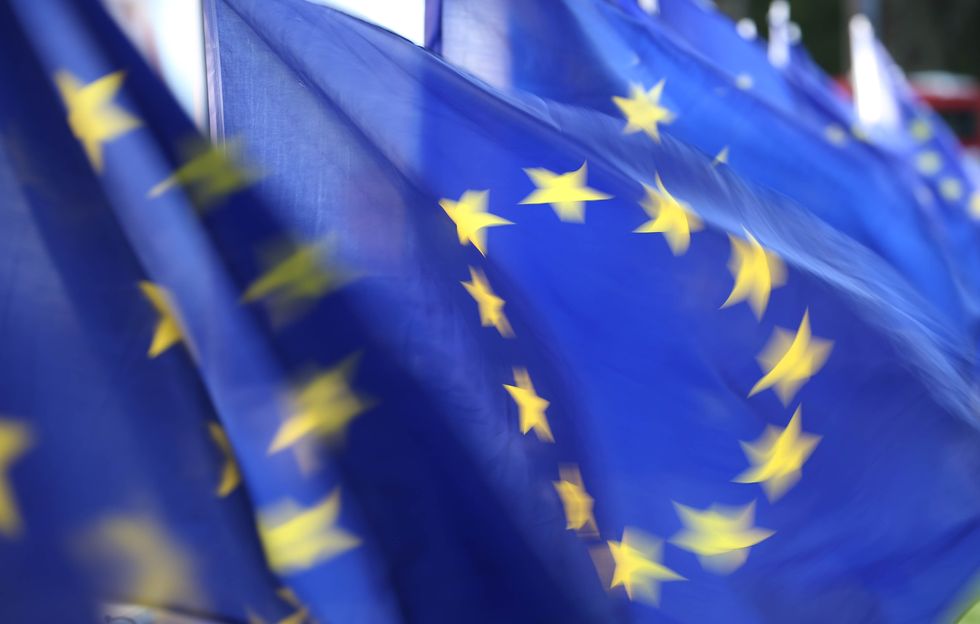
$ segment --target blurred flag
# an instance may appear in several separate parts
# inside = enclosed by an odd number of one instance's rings
[[[923,149],[914,155],[908,152],[914,143],[903,129],[915,123],[917,132],[924,134],[928,123],[923,116],[928,107],[913,104],[914,97],[897,68],[874,36],[866,19],[859,15],[853,22],[864,28],[864,39],[855,39],[853,23],[851,49],[856,106],[843,102],[831,81],[812,61],[800,44],[790,43],[788,4],[777,0],[770,7],[770,52],[768,60],[756,42],[742,39],[730,19],[716,9],[699,4],[696,0],[663,0],[656,18],[718,67],[725,69],[737,83],[753,75],[752,92],[775,106],[787,107],[805,123],[814,123],[823,128],[842,128],[857,139],[841,149],[861,151],[864,158],[873,158],[892,168],[896,179],[919,180],[918,184],[907,188],[913,191],[934,229],[935,237],[947,254],[970,315],[975,316],[980,310],[980,233],[964,207],[969,182],[961,167],[958,176],[948,171],[939,176],[938,149]],[[962,159],[954,138],[945,148],[951,168]],[[781,54],[771,53],[781,39],[788,48]],[[771,61],[784,57],[783,76]],[[860,144],[863,140],[874,145],[869,149]],[[634,0],[620,0],[627,4]]]
[[[975,221],[980,215],[970,209],[973,199],[968,165],[943,121],[918,100],[905,82],[900,70],[890,59],[863,16],[854,16],[851,29],[852,81],[857,105],[841,92],[840,87],[812,60],[800,41],[789,32],[788,9],[782,1],[776,0],[770,11],[770,48],[782,41],[788,45],[782,72],[800,103],[824,118],[826,123],[852,129],[853,133],[877,148],[879,156],[892,164],[896,176],[916,181],[916,195],[935,227],[938,240],[947,249],[969,310],[977,310],[980,305],[980,242]],[[945,133],[945,146],[919,146],[939,139]],[[921,139],[913,139],[913,130],[920,135]],[[780,6],[786,13],[780,17]]]
[[[686,43],[688,53],[700,57],[728,75],[731,80],[741,89],[748,90],[771,105],[788,110],[797,110],[794,95],[776,69],[769,61],[764,43],[755,38],[747,39],[740,34],[732,20],[712,5],[694,0],[658,0],[657,11],[651,16],[638,7],[637,0],[614,0],[616,4],[642,21],[653,19],[674,35],[677,41]]]
[[[105,617],[247,622],[485,622],[929,620],[946,608],[975,571],[980,542],[975,409],[963,341],[881,259],[777,196],[756,190],[669,136],[648,152],[649,172],[636,176],[614,143],[601,153],[555,128],[568,124],[597,137],[613,136],[621,123],[590,110],[531,107],[498,95],[397,36],[301,0],[226,0],[209,5],[212,50],[219,53],[224,147],[208,146],[96,2],[20,0],[1,6],[0,189],[12,209],[0,214],[4,272],[0,362],[0,564],[19,592],[0,604],[3,621],[76,620],[106,602]],[[627,147],[646,137],[616,137]]]
[[[264,174],[256,191],[274,201],[276,221],[306,240],[336,231],[337,255],[364,277],[344,290],[387,353],[448,409],[415,411],[412,420],[444,425],[470,462],[435,476],[431,506],[457,481],[502,503],[497,515],[472,524],[475,540],[488,549],[458,552],[488,562],[477,576],[446,575],[439,566],[416,569],[411,588],[395,583],[400,605],[458,621],[546,621],[561,609],[564,621],[821,621],[928,620],[941,614],[976,570],[980,512],[969,346],[880,258],[778,196],[754,189],[669,136],[622,135],[623,120],[585,108],[503,97],[395,36],[330,10],[296,0],[226,0],[215,3],[224,136],[235,137]],[[516,529],[507,543],[485,531],[506,521]],[[374,391],[378,405],[405,401],[393,388]],[[482,598],[500,590],[500,574],[511,580],[511,592],[486,604]],[[473,587],[472,600],[446,603],[446,598]],[[432,526],[434,542],[454,524]],[[369,411],[351,429],[372,422]],[[420,547],[418,561],[436,556]]]
[[[753,93],[754,78],[741,81],[691,49],[666,27],[659,15],[628,14],[606,0],[564,0],[546,3],[535,0],[443,0],[442,53],[447,60],[520,97],[521,91],[561,104],[589,107],[620,121],[620,133],[648,138],[631,160],[642,163],[644,151],[668,134],[704,152],[748,180],[781,193],[889,261],[958,327],[972,329],[976,318],[930,216],[924,212],[911,179],[838,123],[814,124],[808,115],[788,112]]]
[[[863,85],[855,85],[856,98],[875,99],[889,103],[896,113],[893,125],[884,127],[882,131],[894,135],[896,143],[909,146],[910,156],[918,171],[928,182],[947,210],[961,215],[966,213],[975,220],[980,218],[980,184],[972,174],[961,145],[945,121],[918,96],[907,82],[903,73],[867,25],[870,50],[858,50],[870,56],[869,63],[875,66],[882,79],[880,83],[869,85],[871,90],[880,89],[880,93],[866,93]],[[867,24],[861,15],[855,18],[856,25]]]

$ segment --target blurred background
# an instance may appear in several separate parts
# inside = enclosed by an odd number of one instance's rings
[[[940,112],[965,145],[980,148],[980,44],[980,0],[790,0],[791,20],[798,25],[802,41],[813,57],[825,70],[845,84],[849,71],[848,19],[857,12],[867,15],[876,33],[897,63],[906,73],[913,86],[931,106]],[[737,20],[746,19],[759,26],[762,37],[771,0],[719,0],[718,7]]]

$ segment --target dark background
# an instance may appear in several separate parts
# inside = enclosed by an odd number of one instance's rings
[[[926,70],[943,70],[980,77],[980,0],[790,0],[791,19],[800,25],[804,44],[818,63],[835,76],[846,72],[849,65],[847,43],[847,17],[861,9],[870,15],[881,38],[897,62],[907,72]],[[765,19],[770,0],[717,0],[718,7],[735,18],[750,17],[756,21],[761,36],[766,36]]]

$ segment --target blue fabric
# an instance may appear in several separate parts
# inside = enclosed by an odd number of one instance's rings
[[[0,601],[2,621],[76,621],[105,601],[142,603],[220,621],[280,621],[287,616],[346,622],[919,621],[939,618],[975,572],[980,545],[977,432],[969,342],[885,261],[784,198],[751,186],[672,137],[641,153],[638,136],[620,137],[620,121],[587,109],[524,103],[489,89],[408,42],[332,10],[297,0],[222,0],[208,11],[224,139],[243,150],[246,184],[206,187],[172,176],[207,152],[191,124],[94,0],[19,1],[0,6],[0,197],[0,289],[0,424],[30,430],[32,443],[0,471],[22,517],[21,533],[0,533],[0,567],[16,581],[17,599]],[[776,532],[744,551],[742,566],[721,575],[684,547],[675,502],[701,510],[714,503],[755,507],[754,525]],[[793,487],[772,501],[758,483],[732,482],[749,464],[739,442],[758,440],[767,426],[785,427],[801,404],[803,431],[821,438]],[[305,435],[283,453],[272,450],[285,425],[303,414],[294,390],[314,373],[345,368],[360,412],[334,437]],[[778,328],[795,330],[806,315],[817,338],[834,342],[828,358],[784,403],[771,388],[748,396],[765,372],[755,360]],[[688,580],[663,583],[659,606],[611,590],[610,546],[634,530],[667,540],[660,562]],[[732,289],[729,236],[748,232],[782,258],[788,273],[759,316],[744,302],[720,309]],[[573,171],[586,161],[588,185],[611,197],[586,203],[583,223],[561,222],[550,206],[518,203],[535,189],[524,168]],[[650,218],[639,203],[658,182],[704,220],[685,253],[675,255],[660,234],[632,232]],[[514,223],[487,230],[486,255],[464,244],[441,203],[488,188],[489,211]],[[118,70],[126,73],[101,105],[139,120],[140,125],[101,127],[92,153],[92,111],[59,95],[69,71],[81,89]],[[571,531],[554,484],[574,464],[594,501],[595,533]],[[280,253],[313,244],[322,251],[285,293],[252,297]],[[545,407],[553,442],[520,428],[519,410],[506,386],[518,384],[514,369],[526,369]],[[285,502],[306,510],[338,492],[336,512],[293,528],[306,537],[283,547],[266,529]],[[508,331],[482,325],[475,302],[459,282],[472,278],[479,269],[504,303]],[[139,291],[145,279],[165,289],[180,341],[147,358],[162,317]],[[208,436],[208,424],[221,422],[242,481],[227,497],[214,492],[229,459]],[[359,538],[329,555],[315,548],[327,527]],[[286,567],[275,562],[292,550],[306,551]],[[312,278],[335,275],[333,290]]]
[[[635,0],[616,0],[616,4],[634,15],[640,21],[652,19],[673,33],[677,39],[687,43],[691,54],[702,56],[717,68],[725,72],[733,80],[750,81],[753,94],[782,109],[799,111],[795,95],[774,67],[769,62],[763,40],[758,39],[748,40],[739,35],[731,19],[712,5],[708,5],[697,0],[658,0],[656,14],[652,18],[639,8]]]
[[[563,0],[556,2],[512,0],[443,0],[442,54],[446,59],[494,85],[557,102],[592,108],[620,121],[624,118],[612,97],[628,97],[632,84],[648,89],[664,80],[661,103],[677,117],[659,127],[662,133],[671,135],[713,157],[727,147],[729,167],[747,180],[779,192],[886,259],[955,324],[975,333],[976,313],[954,257],[944,243],[939,222],[923,208],[915,192],[915,176],[896,171],[896,164],[849,135],[849,127],[820,125],[810,112],[788,111],[753,93],[753,85],[734,81],[730,67],[715,65],[699,52],[702,36],[694,46],[683,42],[659,18],[634,10],[628,13],[606,0]],[[718,28],[716,19],[714,24],[699,24],[708,32]],[[733,52],[734,59],[746,57]]]
[[[148,274],[111,206],[125,197],[93,173],[68,125],[51,77],[62,68],[91,80],[117,68],[130,68],[130,79],[150,81],[148,71],[132,52],[112,57],[120,36],[106,19],[90,25],[91,8],[75,10],[70,3],[44,3],[0,6],[0,81],[4,86],[0,102],[0,237],[3,310],[0,395],[0,419],[25,427],[32,442],[8,469],[22,523],[20,532],[0,538],[5,595],[0,608],[0,621],[101,621],[99,602],[162,601],[177,611],[244,620],[246,606],[265,618],[283,617],[293,611],[274,594],[278,584],[264,564],[254,530],[250,500],[242,487],[224,499],[215,495],[224,458],[207,433],[216,411],[189,356],[178,351],[158,361],[145,356],[157,317],[137,286]],[[152,132],[142,129],[142,138],[107,156],[120,184],[147,182],[163,166],[164,148],[156,149]],[[192,131],[158,85],[156,92],[173,125]],[[173,129],[163,124],[151,127],[167,136]],[[178,201],[162,208],[185,211]],[[150,207],[145,198],[131,205]]]
[[[961,148],[942,118],[918,98],[906,82],[901,72],[881,45],[877,44],[875,62],[882,76],[880,97],[893,103],[899,115],[895,128],[884,125],[863,128],[868,138],[892,164],[897,175],[916,182],[916,192],[936,227],[940,242],[947,248],[970,309],[976,310],[980,304],[980,235],[976,224],[977,212],[970,207],[977,196],[977,183],[970,173]],[[842,127],[862,128],[854,107],[839,92],[839,87],[815,64],[800,44],[791,47],[790,62],[783,72],[799,101],[815,110],[830,123],[836,123]],[[919,160],[929,154],[937,163],[924,169]],[[911,132],[917,123],[925,135],[917,139]]]
[[[976,426],[970,411],[970,344],[877,256],[777,195],[745,186],[732,172],[670,137],[638,150],[642,136],[621,136],[621,120],[588,109],[498,95],[401,39],[325,8],[298,1],[227,0],[217,4],[224,135],[242,141],[250,158],[268,174],[257,186],[289,229],[313,236],[336,230],[343,257],[354,266],[367,267],[379,290],[364,294],[360,317],[435,397],[472,397],[472,408],[440,411],[477,471],[505,505],[526,546],[540,555],[556,585],[509,610],[513,621],[538,621],[545,605],[575,603],[571,621],[918,621],[942,614],[977,568]],[[662,562],[689,580],[664,584],[659,607],[601,591],[611,584],[570,553],[602,552],[628,528],[669,539],[682,528],[672,501],[702,509],[713,503],[744,505],[756,501],[756,525],[775,530],[730,577],[704,569],[696,556],[669,542]],[[746,463],[737,441],[755,439],[767,423],[784,426],[798,403],[803,404],[804,428],[824,436],[798,486],[771,504],[757,487],[731,482]],[[754,360],[776,327],[796,328],[808,308],[816,335],[836,341],[827,364],[787,406],[771,392],[746,397],[761,373]],[[718,310],[731,288],[728,233],[741,233],[742,225],[786,259],[791,271],[759,323],[747,305]],[[631,232],[644,222],[642,182],[654,186],[654,173],[706,221],[685,255],[674,256],[661,238]],[[584,224],[561,222],[550,207],[519,204],[534,188],[523,168],[572,171],[588,162],[588,185],[614,198],[587,204]],[[595,504],[598,535],[565,542],[549,532],[564,528],[549,485],[570,462],[578,465]],[[514,412],[500,404],[499,384],[510,383],[512,366],[525,364],[547,401],[554,445],[517,432]],[[489,188],[489,210],[515,224],[488,229],[486,255],[461,245],[439,201]],[[458,285],[470,266],[481,267],[504,302],[516,338],[502,339],[493,328],[478,328],[472,302]],[[493,621],[479,609],[454,604],[456,621]],[[524,567],[504,564],[507,574],[525,584]]]

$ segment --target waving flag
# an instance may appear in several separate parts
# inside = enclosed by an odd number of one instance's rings
[[[363,313],[396,358],[437,395],[491,389],[512,402],[510,410],[465,411],[448,423],[523,531],[523,542],[544,560],[572,561],[545,518],[557,511],[559,527],[590,555],[598,572],[547,566],[563,603],[571,592],[591,608],[571,620],[702,621],[842,621],[929,619],[949,606],[978,563],[964,544],[974,537],[973,425],[967,344],[875,255],[781,198],[745,186],[727,169],[665,135],[655,144],[644,134],[622,135],[622,120],[595,111],[502,97],[388,33],[306,2],[230,0],[215,5],[224,135],[243,140],[246,152],[268,175],[256,184],[263,196],[276,199],[281,221],[300,233],[336,229],[342,254],[394,293],[424,288],[432,294],[390,298],[400,305],[365,305]],[[487,350],[473,351],[453,333],[463,325],[482,325]],[[435,268],[417,260],[448,243]],[[541,516],[525,516],[528,493],[541,504]],[[461,605],[456,619],[484,619]],[[951,484],[939,493],[924,485],[931,480]]]
[[[635,175],[638,136],[621,137],[621,121],[587,109],[530,106],[496,93],[397,36],[301,0],[222,0],[207,7],[222,147],[207,145],[95,2],[21,1],[1,8],[0,184],[13,209],[0,214],[6,266],[0,417],[0,564],[16,573],[19,598],[0,603],[4,620],[31,621],[30,604],[71,621],[70,609],[110,602],[109,616],[145,606],[214,621],[513,622],[932,620],[945,613],[976,571],[980,539],[976,425],[968,344],[886,262],[784,199],[753,187],[667,135],[647,153],[648,173]],[[589,142],[558,127],[594,133]]]
[[[660,3],[657,19],[690,44],[691,48],[706,55],[716,65],[727,69],[737,82],[753,75],[752,92],[777,106],[788,106],[803,117],[803,122],[817,123],[820,127],[847,129],[856,139],[842,149],[864,149],[860,142],[868,142],[873,146],[868,155],[890,166],[896,179],[918,180],[912,188],[950,261],[952,271],[960,286],[968,310],[980,310],[980,231],[966,209],[972,186],[963,166],[958,144],[938,118],[939,130],[930,130],[938,121],[923,103],[918,102],[902,75],[860,15],[853,22],[865,28],[864,41],[853,39],[851,45],[857,106],[844,102],[827,76],[815,65],[799,42],[790,46],[783,75],[768,62],[757,45],[738,36],[732,21],[715,9],[703,6],[692,0],[665,0]],[[886,106],[894,111],[891,124],[879,118]],[[770,36],[779,39],[779,19],[770,24]],[[776,83],[787,93],[782,100],[777,97]],[[907,128],[914,129],[919,138],[914,140]],[[919,148],[916,143],[930,143]]]
[[[950,257],[916,195],[909,177],[896,172],[895,163],[874,156],[871,149],[834,122],[823,126],[806,123],[807,117],[784,111],[752,93],[751,80],[740,82],[680,41],[655,17],[629,15],[605,0],[565,0],[550,2],[515,0],[443,0],[442,53],[446,59],[494,85],[564,104],[589,107],[619,120],[623,134],[645,134],[653,146],[665,133],[683,141],[724,163],[747,180],[779,192],[886,259],[955,324],[973,330],[975,315],[956,278]],[[640,153],[632,160],[644,161]]]

